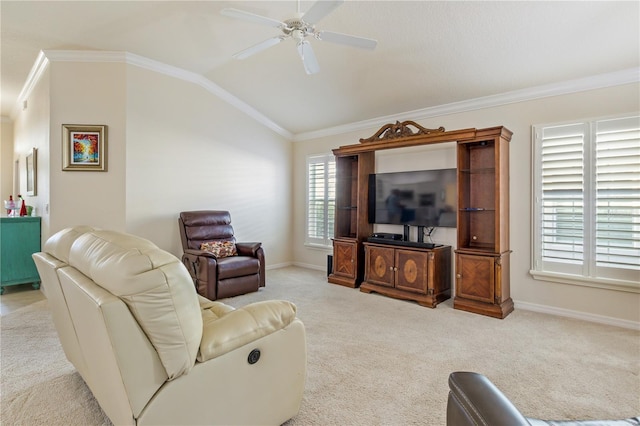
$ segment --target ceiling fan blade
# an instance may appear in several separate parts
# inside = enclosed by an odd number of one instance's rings
[[[221,10],[222,15],[255,23],[272,27],[279,28],[286,25],[283,22],[270,18],[248,12],[232,8],[226,8]]]
[[[340,33],[328,31],[319,31],[318,34],[318,39],[324,41],[356,47],[366,49],[373,50],[377,45],[377,41],[373,39],[364,38]]]
[[[297,46],[298,52],[303,62],[305,70],[307,74],[314,74],[319,72],[320,68],[310,43],[306,40],[298,43]]]
[[[266,40],[239,52],[233,55],[234,58],[239,59],[244,59],[250,56],[259,52],[275,45],[281,42],[285,37],[281,36],[277,36]]]
[[[329,14],[336,8],[342,4],[345,0],[335,0],[327,1],[323,0],[319,0],[303,15],[302,19],[306,22],[312,25],[316,23]]]

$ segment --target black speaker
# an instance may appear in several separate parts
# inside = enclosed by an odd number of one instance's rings
[[[328,255],[327,258],[327,276],[328,276],[332,273],[333,263],[333,255]]]

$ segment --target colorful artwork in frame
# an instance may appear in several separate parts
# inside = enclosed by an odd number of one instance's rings
[[[63,170],[68,171],[107,171],[107,126],[103,125],[63,125]]]

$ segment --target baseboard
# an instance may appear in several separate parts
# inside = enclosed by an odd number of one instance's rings
[[[324,267],[319,266],[311,264],[296,262],[284,262],[284,263],[269,265],[265,267],[266,270],[286,268],[287,267],[294,266],[313,270],[322,271],[326,272],[326,266]]]
[[[319,266],[311,264],[304,263],[298,262],[293,262],[292,265],[294,266],[315,270],[322,271],[326,272],[326,266]]]
[[[311,264],[304,263],[298,262],[285,262],[283,263],[269,265],[265,267],[266,270],[277,269],[293,266],[314,270],[326,272],[326,266],[319,266]]]
[[[515,305],[515,309],[519,309],[554,315],[582,320],[597,323],[609,325],[640,331],[640,322],[631,321],[599,315],[576,311],[560,308],[523,302],[514,301]]]
[[[265,270],[279,269],[294,265],[294,263],[292,262],[285,262],[283,263],[266,265],[265,268]]]

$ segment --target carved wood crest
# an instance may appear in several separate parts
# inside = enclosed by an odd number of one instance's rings
[[[399,139],[419,135],[429,135],[433,133],[438,133],[445,132],[445,127],[440,127],[436,129],[428,129],[421,126],[413,121],[408,120],[403,122],[395,121],[397,122],[387,124],[382,127],[372,136],[368,138],[361,138],[359,143],[366,143],[387,140]],[[409,126],[413,127],[417,130],[412,130]]]

